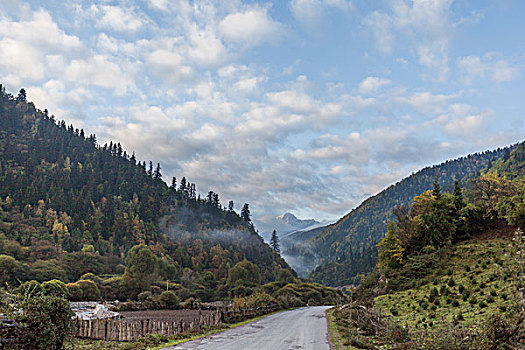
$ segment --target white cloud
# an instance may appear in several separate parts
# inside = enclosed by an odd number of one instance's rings
[[[392,52],[394,47],[395,40],[395,36],[393,32],[392,24],[393,20],[389,15],[376,11],[373,12],[373,13],[364,18],[363,22],[366,26],[370,28],[373,34],[377,50],[383,53],[388,54]]]
[[[51,50],[62,53],[80,49],[82,45],[78,37],[72,35],[68,35],[58,27],[51,17],[49,13],[44,10],[39,10],[31,14],[30,19],[18,21],[13,21],[3,18],[0,22],[0,36],[4,37],[8,37],[20,42],[31,44],[35,49],[42,50]]]
[[[498,60],[492,68],[492,78],[495,82],[499,83],[516,79],[519,75],[519,70],[515,67],[514,67],[505,60]]]
[[[341,11],[347,11],[353,8],[351,1],[341,0],[291,0],[291,7],[292,13],[297,21],[304,25],[313,29],[322,23],[324,12],[327,8],[334,8]]]
[[[164,49],[158,49],[146,55],[145,60],[150,72],[166,83],[177,83],[183,80],[190,79],[193,74],[193,68],[185,63],[184,58],[179,53]]]
[[[311,98],[307,94],[291,90],[286,91],[276,92],[267,94],[269,100],[274,104],[278,106],[297,113],[308,113],[313,111],[314,107],[314,103]]]
[[[147,2],[149,6],[157,9],[165,11],[168,9],[169,1],[170,0],[150,0]]]
[[[97,27],[108,28],[116,31],[125,32],[135,32],[141,28],[146,22],[129,8],[125,8],[117,6],[103,5],[98,6],[96,5],[92,5],[91,10],[96,20]]]
[[[125,71],[117,64],[111,61],[109,57],[101,55],[96,55],[86,59],[72,60],[64,73],[67,80],[81,83],[89,85],[91,84],[105,88],[113,89],[117,95],[124,95],[130,87],[134,86],[133,77],[133,71],[129,69]]]
[[[396,100],[413,108],[417,111],[421,113],[442,113],[447,105],[448,101],[456,98],[460,95],[456,94],[451,95],[437,94],[433,94],[427,91],[419,92],[395,98]]]
[[[457,64],[461,74],[463,82],[468,85],[470,85],[475,81],[479,79],[489,78],[496,83],[501,83],[518,78],[520,73],[518,68],[514,65],[510,63],[505,59],[500,57],[500,55],[492,53],[488,53],[482,57],[476,56],[465,56],[457,58]]]
[[[49,111],[49,113],[63,118],[67,117],[69,123],[74,123],[76,127],[84,127],[86,121],[82,119],[86,114],[81,115],[78,113],[73,114],[69,112],[70,109],[83,110],[86,103],[91,100],[93,96],[88,90],[83,87],[67,87],[62,81],[56,80],[50,80],[41,86],[31,86],[27,88],[28,99],[34,102],[36,106],[45,106]]]
[[[65,55],[74,55],[82,50],[82,44],[76,36],[67,34],[57,26],[47,11],[41,10],[34,12],[28,11],[25,19],[18,21],[11,20],[5,17],[0,20],[0,76],[7,82],[18,87],[26,79],[32,82],[44,80],[48,71],[53,71],[54,67],[49,64],[53,60],[48,60],[51,56],[56,58]]]
[[[23,79],[28,79],[34,81],[43,79],[45,71],[45,64],[41,57],[41,53],[30,45],[10,38],[0,39],[0,66],[7,72],[3,78],[6,79],[10,74],[11,78],[11,84],[16,85],[20,85]]]
[[[222,62],[226,57],[226,51],[222,43],[213,33],[207,32],[198,32],[192,34],[190,38],[192,45],[189,51],[189,57],[198,63],[206,65],[216,65]]]
[[[369,94],[377,92],[379,88],[385,85],[391,84],[391,80],[382,78],[374,77],[366,77],[359,85],[359,92],[363,94]]]
[[[406,38],[410,41],[419,64],[429,69],[431,73],[429,77],[433,80],[444,81],[447,77],[449,71],[448,62],[448,48],[451,38],[454,25],[450,22],[449,15],[451,0],[417,1],[408,2],[404,0],[392,1],[389,13],[375,11],[363,19],[363,23],[372,30],[376,44],[378,50],[386,54],[393,52],[397,35]]]
[[[282,25],[271,18],[265,9],[259,8],[255,8],[244,12],[239,12],[227,15],[219,24],[219,30],[226,40],[247,45],[255,45],[264,42],[274,42],[279,39],[278,33],[283,31]]]
[[[462,137],[469,136],[474,137],[479,136],[478,132],[480,131],[484,123],[484,119],[482,113],[477,115],[470,115],[453,120],[446,124],[445,127],[446,132],[450,134],[458,137]]]

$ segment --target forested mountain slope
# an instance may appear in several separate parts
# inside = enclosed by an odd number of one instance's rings
[[[297,255],[316,253],[320,262],[318,267],[313,271],[311,278],[316,281],[330,285],[341,285],[354,283],[358,274],[370,272],[374,267],[377,255],[376,245],[386,232],[387,224],[393,217],[392,210],[397,206],[403,205],[408,206],[414,197],[433,186],[434,177],[438,174],[440,186],[446,191],[452,190],[455,179],[466,185],[468,179],[478,176],[481,171],[491,166],[492,161],[502,158],[508,158],[516,145],[507,148],[473,154],[430,167],[425,168],[382,191],[378,194],[368,199],[334,224],[326,227],[321,234],[306,242],[303,247],[293,247]]]
[[[16,98],[9,94],[0,86],[0,258],[0,262],[10,266],[0,282],[18,283],[30,279],[41,281],[57,278],[66,282],[74,281],[88,271],[96,274],[123,273],[125,256],[132,246],[139,244],[147,245],[160,260],[159,277],[179,282],[185,270],[191,271],[195,282],[210,271],[215,279],[225,281],[227,270],[241,260],[247,259],[259,266],[262,282],[273,281],[280,268],[290,268],[256,233],[250,221],[248,211],[242,219],[232,208],[226,210],[221,204],[218,195],[212,192],[201,200],[194,185],[181,178],[178,185],[173,178],[170,187],[162,180],[160,165],[142,163],[116,143],[100,146],[95,137],[55,119],[26,100],[25,91],[21,90]]]
[[[344,306],[335,312],[338,333],[344,343],[360,344],[359,348],[387,347],[409,349],[523,349],[525,312],[523,289],[525,274],[525,264],[523,257],[525,218],[525,143],[520,143],[513,151],[494,161],[489,169],[470,181],[470,187],[461,188],[457,182],[452,193],[443,192],[436,180],[432,187],[415,197],[408,210],[395,210],[395,218],[389,224],[385,235],[378,246],[380,256],[373,272],[366,276],[352,293],[353,304]]]

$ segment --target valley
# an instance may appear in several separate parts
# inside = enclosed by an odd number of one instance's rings
[[[279,350],[525,350],[525,45],[525,1],[397,0],[375,1],[333,0],[147,0],[3,0],[0,6],[0,350],[175,350],[180,349]]]

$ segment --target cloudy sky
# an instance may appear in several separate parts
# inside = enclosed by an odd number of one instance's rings
[[[2,0],[0,7],[0,80],[12,94],[25,86],[29,100],[88,133],[96,133],[100,144],[116,140],[142,160],[160,162],[165,180],[186,176],[202,194],[211,189],[219,193],[224,204],[232,198],[238,211],[244,202],[250,203],[254,217],[292,212],[302,218],[337,219],[364,199],[422,167],[470,153],[507,145],[524,139],[525,2],[520,0],[491,1],[469,0],[374,1],[342,0],[241,1],[133,0],[112,1]]]

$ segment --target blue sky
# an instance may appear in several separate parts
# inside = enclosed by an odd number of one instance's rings
[[[116,140],[142,160],[160,162],[165,180],[186,176],[203,195],[211,189],[219,193],[224,204],[232,198],[238,211],[244,202],[250,203],[254,217],[291,212],[302,218],[337,219],[368,197],[420,168],[470,153],[507,145],[523,139],[524,131],[525,2],[519,0],[495,1],[439,0],[419,1],[397,0],[373,1],[328,0],[244,1],[131,0],[127,1],[33,1],[3,0],[0,9],[0,80],[12,93],[26,87],[29,99],[62,119],[97,135],[100,144]]]

